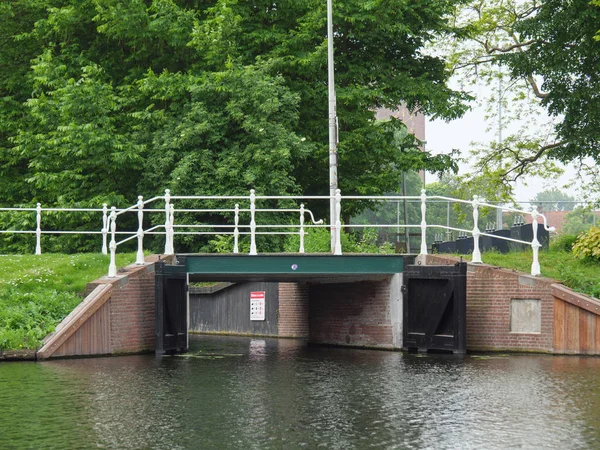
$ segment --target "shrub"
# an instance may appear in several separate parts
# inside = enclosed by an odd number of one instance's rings
[[[341,237],[342,251],[345,253],[394,253],[394,245],[390,243],[377,244],[378,236],[377,231],[371,228],[366,228],[360,235],[358,242],[355,233],[342,232]],[[315,227],[306,229],[305,242],[305,253],[330,253],[330,232],[328,228]],[[299,236],[295,234],[288,236],[284,246],[284,251],[292,253],[297,253],[299,248]]]
[[[311,228],[306,229],[305,240],[305,249],[306,253],[329,253],[331,241],[329,228]],[[300,237],[296,234],[292,235],[289,235],[284,246],[284,252],[297,253],[299,250]],[[344,233],[341,234],[343,249],[352,248],[356,245],[352,237]]]
[[[81,301],[81,297],[71,293],[45,289],[44,284],[40,283],[38,287],[32,291],[11,285],[4,288],[0,293],[0,350],[24,348],[33,349],[40,345],[42,340],[60,321],[64,317]]]
[[[550,249],[554,251],[559,251],[572,252],[573,247],[577,240],[577,235],[569,234],[561,234],[551,240]]]
[[[577,241],[573,247],[573,252],[575,256],[581,259],[591,259],[596,261],[600,261],[600,227],[594,227],[583,233],[578,237]]]

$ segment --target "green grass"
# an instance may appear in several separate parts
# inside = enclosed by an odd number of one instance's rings
[[[579,260],[570,252],[559,250],[540,251],[539,258],[542,276],[555,279],[574,290],[600,299],[600,263],[590,260]],[[511,252],[504,254],[497,252],[482,252],[482,261],[487,264],[516,270],[526,273],[530,273],[532,261],[532,252],[527,250],[522,252]],[[471,256],[462,256],[466,260],[470,260]]]
[[[0,255],[0,350],[33,349],[39,347],[43,338],[82,301],[82,294],[87,283],[107,274],[109,259],[106,255],[91,254],[64,255],[60,254],[46,254],[44,255]],[[135,261],[135,254],[117,254],[117,266],[122,267]]]

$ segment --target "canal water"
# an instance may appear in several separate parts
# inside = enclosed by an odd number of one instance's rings
[[[0,364],[0,448],[67,449],[107,448],[124,449],[358,449],[369,448],[426,449],[541,449],[600,449],[600,358],[517,355],[412,355],[394,352],[306,346],[303,341],[228,337],[192,336],[189,355],[158,357],[152,355]]]

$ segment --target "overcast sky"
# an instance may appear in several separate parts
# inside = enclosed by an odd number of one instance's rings
[[[472,111],[468,112],[463,118],[447,123],[441,120],[427,121],[426,126],[426,133],[427,149],[436,154],[441,153],[448,153],[453,149],[458,149],[464,157],[468,156],[471,142],[489,142],[497,139],[497,130],[486,132],[487,125],[484,119],[485,112],[483,107],[474,107]],[[519,182],[515,191],[515,200],[530,201],[539,191],[555,188],[561,189],[575,175],[575,170],[567,168],[566,174],[557,182],[552,182],[539,178],[526,178],[527,186]],[[467,166],[461,166],[460,173],[465,174],[471,169]],[[575,195],[572,189],[568,191],[569,195]],[[429,175],[430,181],[435,175]]]

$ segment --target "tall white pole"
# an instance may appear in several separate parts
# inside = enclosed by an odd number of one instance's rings
[[[426,200],[427,198],[425,189],[421,189],[421,213],[422,217],[421,224],[421,242],[420,255],[428,255],[427,247],[426,234],[427,229],[426,216]]]
[[[330,194],[330,215],[331,237],[331,252],[335,253],[336,239],[335,221],[336,215],[336,202],[335,197],[338,186],[337,154],[338,134],[338,126],[336,108],[336,100],[334,78],[334,58],[333,35],[333,13],[332,0],[327,0],[327,25],[328,29],[327,33],[328,39],[328,80],[329,102],[329,170]]]
[[[103,226],[101,231],[102,235],[102,254],[107,256],[108,252],[107,240],[108,230],[108,223],[109,225],[108,216],[108,210],[107,205],[105,202],[102,209],[103,213]]]
[[[502,74],[501,67],[499,67],[498,96],[498,142],[500,148],[503,142],[502,137]],[[501,205],[499,200],[497,204],[498,207],[496,211],[496,230],[503,230],[503,219]]]

